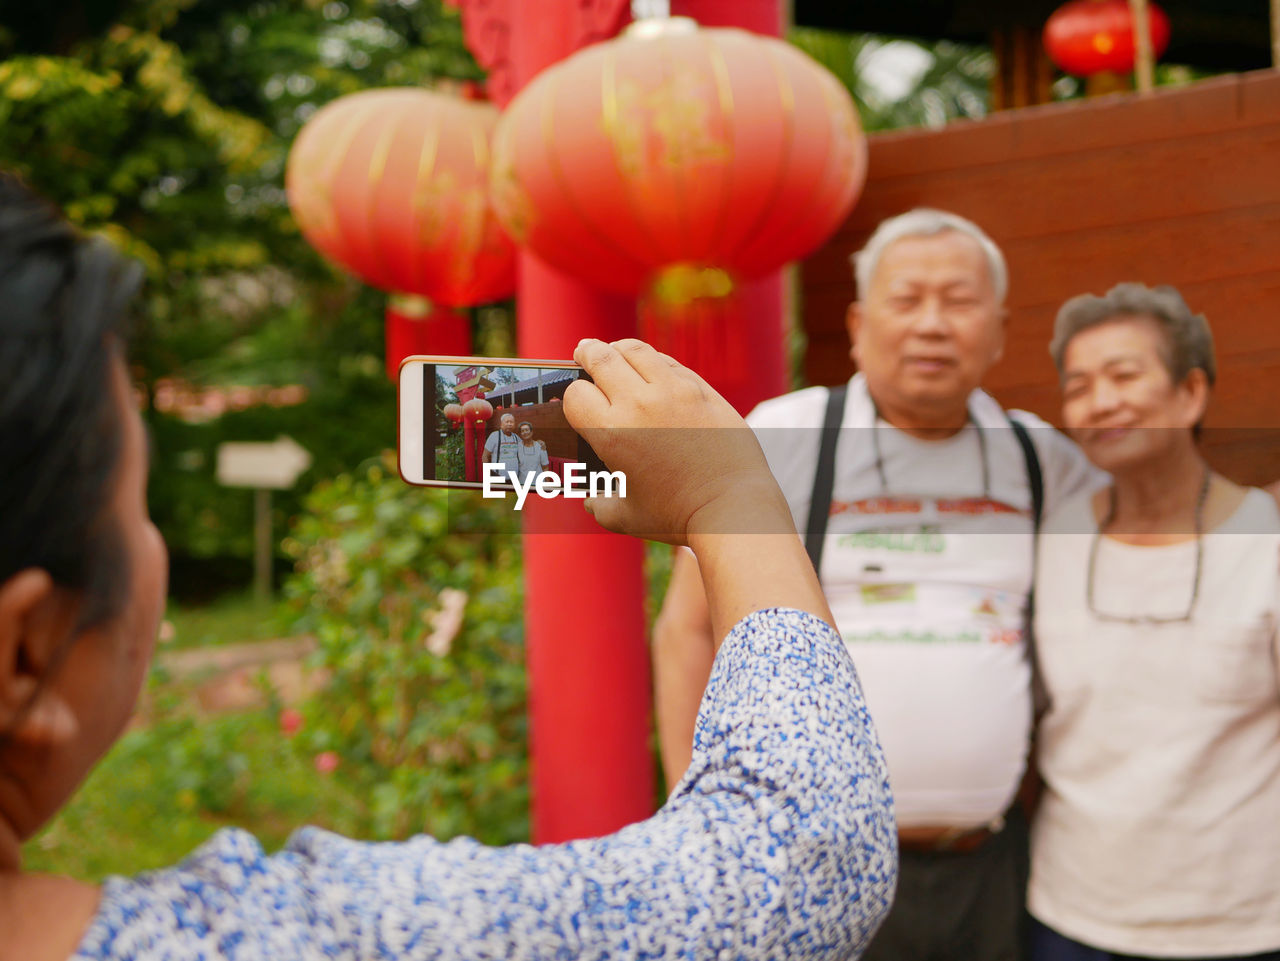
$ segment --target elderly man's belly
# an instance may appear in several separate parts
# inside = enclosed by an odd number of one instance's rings
[[[994,629],[983,621],[954,620],[937,623],[867,623],[865,619],[842,632],[862,682],[868,705],[886,755],[899,827],[978,827],[999,818],[1011,804],[1026,769],[1032,723],[1030,669],[1020,631],[1012,628]],[[836,604],[832,608],[842,629],[847,624]]]

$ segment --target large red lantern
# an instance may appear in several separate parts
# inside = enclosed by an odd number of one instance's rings
[[[537,76],[507,107],[494,134],[493,205],[512,236],[548,263],[592,285],[626,294],[642,294],[677,303],[729,295],[740,280],[765,274],[815,248],[844,220],[862,187],[866,170],[866,145],[851,96],[834,76],[790,44],[735,29],[699,29],[691,19],[673,18],[639,23],[620,38],[588,47]]]
[[[515,288],[515,249],[491,211],[488,195],[490,142],[497,115],[494,107],[416,88],[388,88],[348,95],[325,106],[303,127],[291,148],[286,175],[289,202],[303,235],[317,250],[377,287],[397,295],[388,312],[388,367],[391,374],[401,352],[469,353],[469,333],[459,334],[459,318],[446,310],[506,298]],[[450,325],[453,333],[433,346],[423,332]]]
[[[463,420],[464,412],[462,405],[451,403],[444,406],[442,413],[451,424],[456,427]]]
[[[1133,71],[1135,66],[1134,18],[1129,0],[1073,0],[1055,11],[1046,22],[1043,33],[1044,46],[1052,61],[1065,72],[1080,76],[1088,76],[1102,72],[1127,73]],[[1167,48],[1171,34],[1169,17],[1153,2],[1147,0],[1148,17],[1153,55],[1158,59]]]

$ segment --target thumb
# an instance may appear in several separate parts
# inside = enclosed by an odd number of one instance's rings
[[[593,516],[595,520],[601,527],[614,532],[625,533],[626,513],[625,503],[618,498],[596,497],[588,497],[584,502],[584,509]]]

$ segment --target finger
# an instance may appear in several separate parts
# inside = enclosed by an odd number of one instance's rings
[[[615,347],[600,340],[588,338],[580,341],[574,353],[574,359],[589,375],[610,402],[622,393],[635,391],[645,383],[641,376]]]
[[[672,367],[679,367],[673,358],[661,353],[647,343],[633,337],[612,342],[610,346],[614,347],[633,368],[649,383],[661,382],[672,375]]]
[[[562,401],[563,412],[571,427],[580,432],[585,429],[603,425],[607,417],[610,406],[608,399],[598,386],[590,381],[577,380],[570,383],[563,396]]]

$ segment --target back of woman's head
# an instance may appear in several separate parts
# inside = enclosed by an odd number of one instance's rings
[[[139,269],[102,241],[83,238],[52,209],[8,175],[0,174],[0,584],[22,569],[41,568],[59,585],[82,596],[78,625],[85,628],[111,618],[126,595],[128,573],[123,548],[108,511],[120,448],[120,419],[110,380],[112,360],[120,355],[124,318],[141,279]]]

